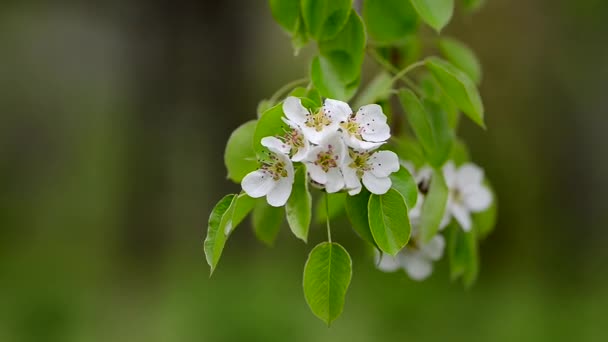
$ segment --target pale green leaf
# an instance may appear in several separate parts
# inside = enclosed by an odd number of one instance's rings
[[[228,173],[228,178],[235,182],[239,183],[248,173],[257,169],[258,165],[256,154],[253,148],[253,136],[257,123],[256,119],[245,123],[236,129],[231,135],[227,143],[224,155],[224,160]]]
[[[315,206],[315,223],[321,224],[326,222],[327,218],[331,220],[337,218],[344,213],[345,209],[345,203],[347,194],[342,192],[327,194],[319,198]],[[329,217],[327,216],[326,209],[326,205],[327,197],[329,200]]]
[[[242,222],[255,206],[257,200],[246,195],[248,194],[242,193],[236,197],[234,205],[234,210],[232,218],[232,227],[231,231]]]
[[[329,325],[342,313],[346,295],[352,276],[352,262],[350,257],[346,250],[340,245],[336,243],[324,242],[315,247],[310,253],[304,268],[303,281],[303,286],[305,298],[310,308],[315,315]]]
[[[316,41],[321,41],[333,38],[342,30],[348,19],[352,6],[352,0],[301,0],[301,12],[308,32]],[[296,2],[296,0],[291,1]]]
[[[261,142],[262,138],[269,136],[283,136],[289,128],[287,124],[281,119],[284,115],[282,108],[282,102],[264,112],[258,120],[253,136],[253,148],[259,160],[267,157],[268,150],[262,146]]]
[[[449,22],[453,14],[454,8],[454,0],[410,0],[413,6],[421,18],[421,19],[438,32],[440,32]]]
[[[361,238],[372,246],[376,246],[369,224],[368,211],[368,207],[369,199],[371,194],[366,189],[362,189],[361,193],[354,196],[346,196],[345,206],[348,217],[353,229]]]
[[[439,48],[444,57],[455,66],[467,74],[476,84],[480,83],[482,76],[481,64],[472,50],[465,44],[455,39],[449,38],[441,38],[439,41]]]
[[[448,196],[448,190],[442,172],[439,170],[435,170],[432,176],[429,189],[422,207],[420,222],[420,231],[423,242],[428,242],[436,235],[438,231],[445,212]]]
[[[445,61],[435,57],[431,57],[426,60],[426,65],[436,79],[447,96],[454,101],[457,106],[461,110],[478,125],[485,127],[484,122],[484,108],[478,91],[474,83],[464,72]]]
[[[360,78],[349,84],[344,84],[340,77],[336,72],[328,61],[324,56],[318,56],[313,59],[311,67],[311,78],[314,85],[319,91],[322,96],[343,101],[349,101],[355,94],[359,85]]]
[[[369,83],[360,93],[357,97],[352,107],[355,110],[365,105],[370,104],[374,104],[387,99],[390,95],[392,88],[392,79],[389,74],[385,72],[381,72],[374,77]]]
[[[392,188],[398,191],[403,197],[408,208],[409,209],[413,208],[416,205],[418,193],[418,186],[415,180],[408,170],[404,167],[400,167],[399,171],[394,173],[390,176],[392,183]]]
[[[402,41],[409,35],[415,34],[418,26],[418,16],[416,12],[409,1],[403,0],[365,0],[363,8],[363,16],[365,20],[367,31],[372,39],[377,43],[384,44],[390,44]]]
[[[380,250],[394,256],[406,245],[409,240],[411,230],[407,212],[408,210],[403,196],[397,190],[391,189],[385,194],[381,195],[371,194],[368,205],[369,225],[373,238]]]
[[[452,280],[462,277],[463,284],[469,288],[475,281],[477,277],[479,268],[478,244],[475,229],[465,233],[454,221],[448,228],[449,237],[448,246],[448,252],[450,263],[450,275]]]
[[[211,273],[212,275],[220,259],[227,237],[226,230],[231,231],[232,217],[234,210],[234,203],[237,196],[233,194],[230,194],[221,199],[216,205],[209,216],[207,235],[204,244],[204,248],[206,259],[211,269]]]
[[[310,226],[312,213],[312,199],[308,187],[308,182],[306,169],[304,167],[300,167],[295,170],[294,182],[291,194],[285,206],[287,220],[292,233],[298,238],[307,243],[308,234]]]
[[[273,207],[267,204],[267,202],[263,199],[258,199],[252,214],[252,224],[255,235],[259,240],[270,246],[273,245],[279,232],[283,222],[284,212],[281,207]]]

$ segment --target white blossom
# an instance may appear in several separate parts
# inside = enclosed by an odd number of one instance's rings
[[[346,154],[342,168],[346,186],[349,190],[349,195],[357,195],[362,189],[361,181],[370,192],[378,195],[385,194],[390,188],[392,184],[390,177],[391,173],[397,172],[400,168],[399,159],[395,153],[391,151],[361,152],[353,149],[348,149],[348,153]]]
[[[318,184],[324,186],[327,193],[334,193],[343,189],[345,185],[344,179],[341,168],[345,158],[346,147],[338,134],[334,133],[333,135],[327,137],[316,146],[311,148],[307,156],[303,161],[312,180]]]
[[[330,99],[326,99],[323,106],[315,113],[312,113],[302,105],[300,98],[290,96],[286,98],[283,104],[283,110],[288,120],[299,127],[306,138],[313,144],[319,144],[338,131],[341,122],[345,122],[352,113],[350,107],[344,102]]]
[[[378,104],[370,104],[362,107],[354,114],[348,116],[346,121],[339,123],[346,145],[357,150],[367,150],[376,148],[386,142],[390,137],[390,128],[387,122],[387,118]]]
[[[261,168],[246,175],[241,182],[242,189],[251,197],[256,198],[266,196],[267,201],[271,206],[278,207],[285,205],[291,193],[292,187],[294,180],[294,170],[293,165],[288,155],[290,148],[282,141],[274,137],[266,137],[261,140],[261,144],[270,150],[268,161],[263,161]]]
[[[465,163],[457,169],[451,160],[443,167],[443,172],[449,192],[446,210],[446,216],[449,218],[454,217],[464,231],[470,231],[472,227],[471,213],[481,212],[489,208],[492,202],[492,195],[488,188],[483,184],[484,176],[483,170],[477,166],[471,163]]]
[[[291,160],[295,162],[299,162],[303,160],[308,154],[311,146],[309,141],[305,137],[302,131],[299,126],[288,119],[284,118],[283,117],[283,121],[288,124],[290,128],[281,138],[284,143],[289,147],[289,155],[291,156]]]

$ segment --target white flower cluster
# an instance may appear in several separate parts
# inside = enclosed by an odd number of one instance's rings
[[[377,256],[377,266],[381,271],[390,272],[403,268],[410,277],[415,280],[422,280],[426,278],[432,273],[433,263],[442,257],[445,246],[445,241],[442,235],[438,234],[427,243],[423,242],[418,231],[422,205],[430,185],[433,170],[429,167],[423,167],[416,171],[410,162],[402,162],[403,166],[407,168],[413,175],[418,185],[418,197],[415,207],[409,210],[409,216],[412,227],[412,237],[407,246],[396,256],[386,254]],[[466,163],[458,168],[451,161],[446,163],[442,170],[448,189],[448,198],[445,213],[440,225],[440,230],[444,229],[454,217],[462,229],[467,232],[472,229],[471,213],[481,212],[489,208],[493,201],[492,194],[487,187],[483,184],[484,174],[482,169],[471,163]]]
[[[302,105],[301,100],[295,97],[289,97],[283,102],[284,121],[289,127],[288,131],[281,137],[264,137],[261,142],[271,153],[269,160],[264,161],[261,168],[246,175],[241,184],[244,191],[250,196],[256,198],[266,196],[268,203],[276,207],[284,205],[289,198],[294,180],[294,169],[293,162],[302,162],[314,185],[324,188],[329,194],[344,190],[351,195],[358,194],[362,188],[362,183],[372,194],[385,194],[391,187],[390,174],[399,170],[400,166],[398,156],[392,151],[377,151],[390,137],[390,128],[381,107],[375,104],[363,106],[355,114],[346,102],[327,99],[321,109],[314,114]]]

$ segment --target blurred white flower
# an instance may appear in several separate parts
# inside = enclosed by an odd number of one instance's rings
[[[261,168],[246,175],[241,182],[242,189],[251,197],[256,198],[266,196],[267,201],[271,206],[278,207],[285,205],[291,193],[292,187],[294,180],[294,170],[293,165],[287,154],[291,148],[275,137],[266,137],[261,140],[261,144],[270,150],[269,159],[263,162]]]
[[[471,213],[480,212],[486,210],[491,204],[493,199],[491,193],[487,187],[483,185],[484,175],[483,170],[477,166],[471,163],[465,163],[457,169],[451,160],[443,167],[443,172],[449,192],[446,213],[448,220],[454,217],[464,231],[470,231],[472,227]]]
[[[342,168],[346,186],[349,190],[349,195],[357,195],[362,189],[361,181],[371,193],[379,195],[385,194],[390,188],[392,184],[390,177],[391,173],[397,172],[400,166],[398,157],[393,151],[360,152],[349,148],[348,152],[345,156]]]

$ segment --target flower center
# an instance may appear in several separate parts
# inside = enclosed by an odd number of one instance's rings
[[[331,118],[328,116],[322,107],[317,113],[307,115],[307,118],[304,124],[308,127],[313,128],[319,133],[324,127],[329,126],[332,122]]]
[[[349,155],[353,161],[349,165],[349,167],[356,170],[358,177],[362,177],[365,171],[369,171],[371,168],[368,162],[369,158],[370,158],[370,154],[365,152],[358,152],[353,150],[349,150]]]
[[[349,120],[340,124],[341,128],[350,135],[351,135],[360,140],[362,140],[363,139],[361,133],[362,130],[359,124],[355,121],[351,119],[349,119]]]
[[[280,178],[286,178],[288,175],[287,168],[285,162],[284,162],[275,156],[271,155],[269,161],[263,163],[261,168],[267,173],[277,182]]]
[[[286,132],[286,133],[283,138],[286,143],[291,147],[291,149],[290,154],[295,155],[300,149],[304,147],[304,138],[302,134],[297,130],[296,129],[292,129],[291,131]]]
[[[324,151],[317,154],[317,160],[313,163],[320,167],[323,171],[327,173],[330,169],[335,168],[338,166],[337,160],[338,156],[333,154],[333,149],[330,144],[327,151]]]

